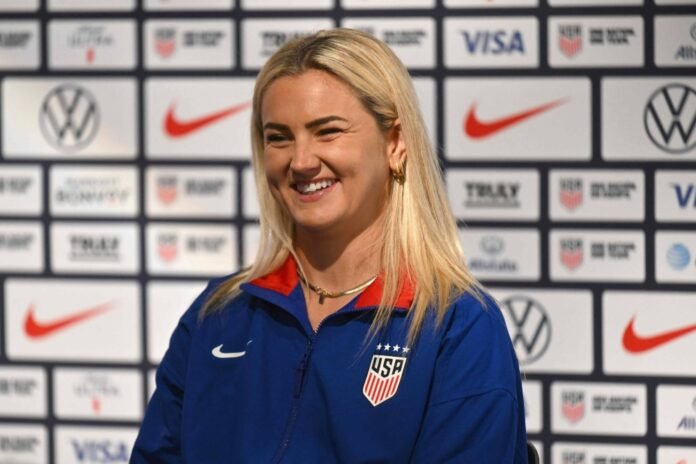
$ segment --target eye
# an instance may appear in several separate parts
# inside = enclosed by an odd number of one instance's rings
[[[288,140],[288,137],[281,133],[270,133],[272,134],[267,134],[265,138],[266,143],[277,143],[284,142]]]
[[[341,130],[343,129],[336,127],[327,127],[319,130],[317,133],[320,136],[329,136],[337,134],[343,131]]]

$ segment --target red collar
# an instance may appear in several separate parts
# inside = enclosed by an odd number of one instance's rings
[[[299,278],[297,272],[297,266],[293,256],[290,254],[282,265],[267,275],[254,279],[250,284],[288,296],[296,287],[299,283]],[[383,290],[383,282],[381,278],[377,278],[374,282],[363,291],[358,298],[355,305],[355,309],[362,309],[379,306]],[[404,283],[395,301],[394,307],[408,310],[413,302],[415,291],[409,279],[404,279]]]

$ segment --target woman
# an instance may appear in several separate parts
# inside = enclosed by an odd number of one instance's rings
[[[133,451],[132,462],[201,463],[526,463],[526,443],[523,404],[517,363],[500,311],[492,300],[482,292],[463,264],[456,228],[446,200],[435,155],[428,140],[407,71],[386,45],[366,34],[338,28],[289,43],[271,57],[258,76],[254,93],[252,122],[253,160],[261,210],[261,240],[254,266],[238,274],[213,281],[182,318],[157,373],[157,385]]]

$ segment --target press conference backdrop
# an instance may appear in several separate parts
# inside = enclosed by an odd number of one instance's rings
[[[367,30],[389,44],[412,73],[426,122],[442,161],[449,196],[470,267],[500,301],[523,370],[528,431],[546,463],[696,463],[696,17],[695,0],[168,0],[0,0],[0,408],[0,462],[125,463],[153,385],[153,374],[178,318],[209,278],[233,272],[252,260],[258,241],[258,212],[250,166],[250,102],[255,74],[270,54],[290,38],[339,25]]]

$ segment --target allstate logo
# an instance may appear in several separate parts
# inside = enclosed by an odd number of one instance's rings
[[[672,268],[678,270],[682,270],[688,266],[691,258],[689,250],[686,246],[680,243],[676,243],[668,250],[667,255],[667,260]]]

